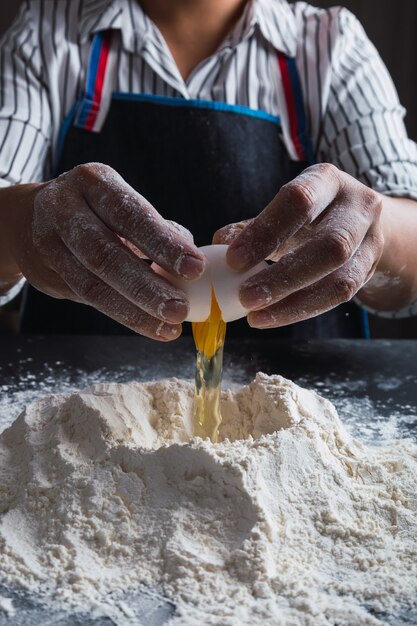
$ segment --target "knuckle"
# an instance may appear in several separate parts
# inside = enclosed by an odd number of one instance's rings
[[[108,239],[101,229],[93,225],[86,224],[84,229],[72,230],[77,233],[76,239],[70,238],[71,246],[82,254],[83,261],[90,271],[103,278],[109,276],[122,261],[122,255],[119,246],[114,242]]]
[[[139,241],[145,243],[151,236],[149,225],[147,223],[147,218],[149,214],[144,205],[147,203],[141,201],[141,196],[126,189],[121,185],[118,187],[114,187],[112,198],[112,211],[117,217],[118,223],[127,227],[138,236],[140,233]]]
[[[365,205],[370,207],[375,208],[379,205],[382,204],[381,198],[379,196],[375,191],[370,188],[365,186],[363,190],[363,197]]]
[[[70,176],[75,179],[78,183],[90,186],[96,186],[101,181],[105,182],[109,181],[116,176],[116,172],[109,166],[101,163],[90,162],[77,165],[69,172]]]
[[[101,174],[105,174],[113,171],[111,167],[107,165],[101,163],[91,162],[83,163],[76,166],[71,171],[75,174],[83,176],[92,176],[96,177]]]
[[[337,278],[335,281],[333,288],[336,297],[336,301],[339,303],[347,302],[353,298],[357,291],[358,287],[356,282],[353,277],[347,275]]]
[[[351,234],[347,231],[338,230],[332,233],[327,240],[327,252],[333,262],[338,266],[342,265],[350,259],[354,250],[354,242]]]
[[[151,284],[150,280],[144,275],[139,273],[135,281],[135,283],[130,285],[130,299],[134,302],[144,307],[148,310],[156,310],[163,299],[162,295],[155,285]]]
[[[379,218],[382,210],[382,199],[380,195],[372,189],[361,184],[362,191],[361,192],[361,206],[364,213],[368,220],[369,219],[374,220],[375,218]]]
[[[89,163],[84,163],[78,165],[71,170],[70,174],[77,178],[85,178],[90,179],[88,178],[94,177],[94,170],[91,164]]]
[[[316,195],[312,187],[305,182],[294,180],[282,187],[281,191],[282,199],[286,206],[291,207],[296,207],[297,212],[307,219],[312,215],[313,209],[316,202]]]
[[[101,243],[96,246],[96,250],[91,254],[88,265],[93,272],[104,279],[111,275],[115,267],[117,267],[117,259],[118,255],[116,249],[115,251],[111,245],[105,243]]]
[[[326,162],[320,163],[319,163],[311,167],[320,177],[324,177],[337,176],[338,174],[338,170],[336,166],[331,163]]]
[[[103,306],[107,299],[107,294],[108,290],[104,284],[99,280],[94,280],[94,278],[88,278],[81,282],[78,286],[77,290],[78,294],[82,297],[85,302],[99,305]]]

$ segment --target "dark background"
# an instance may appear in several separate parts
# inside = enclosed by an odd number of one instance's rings
[[[370,38],[377,47],[391,74],[398,90],[401,101],[408,111],[406,122],[409,133],[413,140],[417,139],[417,0],[343,0],[340,4],[348,8],[357,16],[364,26]],[[408,337],[417,338],[417,318],[406,320],[396,321],[372,319],[371,324],[374,336],[391,337]],[[0,34],[7,29],[22,2],[17,0],[12,2],[0,1]],[[327,0],[310,0],[311,4],[325,8],[333,6],[338,3]],[[5,320],[5,312],[0,312],[0,330],[10,326],[10,316]]]

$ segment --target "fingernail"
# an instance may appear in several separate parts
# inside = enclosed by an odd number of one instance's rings
[[[181,259],[178,270],[181,275],[185,278],[192,280],[197,278],[203,273],[205,265],[204,259],[200,259],[196,257],[190,255],[186,255]]]
[[[175,326],[167,324],[161,322],[157,328],[155,333],[157,337],[163,338],[167,340],[172,340],[176,338],[180,335],[182,330],[181,326]]]
[[[234,269],[241,271],[246,269],[250,266],[251,260],[250,256],[245,246],[242,245],[235,248],[230,246],[227,252],[227,261],[230,266]]]
[[[243,285],[240,290],[240,298],[242,305],[246,308],[250,310],[266,306],[272,302],[272,296],[270,290],[266,286],[262,285],[245,286]]]
[[[159,308],[159,313],[162,318],[170,322],[175,323],[179,323],[185,320],[187,316],[188,312],[188,307],[187,303],[182,300],[173,299],[162,303]]]
[[[249,323],[251,327],[258,328],[263,328],[268,327],[275,323],[275,321],[271,314],[267,311],[261,310],[263,311],[257,311],[250,314],[248,318]]]

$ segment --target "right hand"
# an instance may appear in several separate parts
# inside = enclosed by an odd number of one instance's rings
[[[188,279],[196,279],[204,270],[204,257],[190,240],[156,211],[148,201],[133,189],[111,168],[102,164],[92,163],[78,166],[50,182],[32,187],[32,202],[22,211],[9,240],[9,248],[20,271],[34,287],[55,298],[64,298],[90,305],[122,324],[143,335],[162,341],[173,340],[181,334],[181,323],[188,314],[188,303],[186,295],[153,271],[143,258],[149,258],[169,272]]]

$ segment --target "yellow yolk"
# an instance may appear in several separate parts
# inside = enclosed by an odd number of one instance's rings
[[[209,437],[213,442],[217,441],[219,426],[221,422],[220,403],[221,383],[223,360],[223,349],[226,331],[226,324],[222,318],[220,309],[212,288],[211,312],[207,320],[203,322],[196,322],[192,324],[194,340],[197,350],[193,420],[193,434],[204,438]]]
[[[194,341],[198,352],[203,352],[209,360],[215,355],[217,351],[224,343],[226,331],[226,325],[221,316],[221,312],[215,294],[213,287],[212,289],[211,310],[208,319],[203,322],[194,322],[192,325]]]

